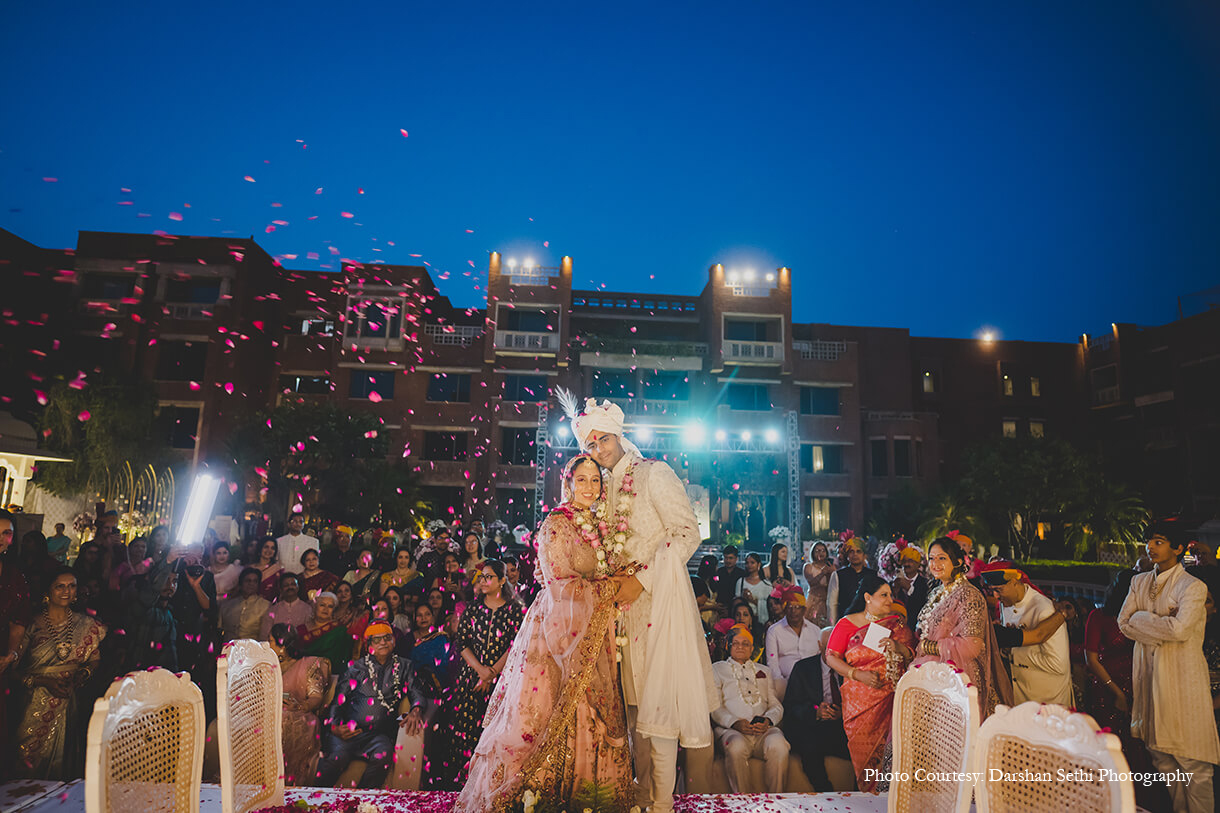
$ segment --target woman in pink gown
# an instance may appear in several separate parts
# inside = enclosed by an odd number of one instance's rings
[[[563,480],[564,502],[547,516],[537,533],[540,591],[522,623],[488,707],[483,733],[470,761],[469,776],[455,808],[455,813],[520,810],[525,792],[532,792],[561,809],[581,809],[581,800],[595,790],[615,800],[612,809],[626,810],[631,804],[632,773],[624,707],[617,672],[614,633],[617,610],[613,601],[621,581],[597,554],[602,553],[597,502],[605,506],[600,469],[589,455],[578,455],[565,466]]]

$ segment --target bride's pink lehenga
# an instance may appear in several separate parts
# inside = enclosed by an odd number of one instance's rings
[[[562,800],[560,808],[591,781],[613,796],[615,807],[625,810],[631,803],[632,777],[622,693],[618,682],[614,643],[615,583],[596,576],[596,554],[562,510],[556,510],[548,516],[538,531],[538,565],[542,587],[520,627],[485,717],[483,733],[470,762],[469,776],[455,808],[455,813],[479,813],[517,810],[527,789],[547,800]]]

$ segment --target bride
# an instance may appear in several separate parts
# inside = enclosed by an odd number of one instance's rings
[[[540,591],[520,627],[487,711],[483,733],[471,758],[468,777],[454,813],[496,813],[521,809],[526,798],[541,798],[561,809],[597,808],[626,810],[632,803],[632,775],[624,707],[617,673],[614,630],[617,611],[613,600],[623,579],[616,555],[602,543],[607,533],[605,499],[601,470],[591,456],[582,454],[571,459],[562,473],[563,502],[547,516],[537,533]]]

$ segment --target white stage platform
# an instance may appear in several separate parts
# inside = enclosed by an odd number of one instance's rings
[[[675,813],[886,813],[886,797],[854,792],[849,793],[756,795],[681,795],[676,798]],[[364,790],[350,791],[310,788],[287,788],[285,794],[285,805],[293,805],[301,800],[310,805],[334,805],[354,811],[360,801],[371,801],[384,813],[449,813],[456,797],[454,793],[407,792]],[[79,780],[69,783],[26,781],[13,781],[0,786],[0,813],[84,813],[84,782]],[[200,813],[221,813],[222,806],[219,786],[206,784],[202,786]],[[306,813],[300,807],[292,812]]]

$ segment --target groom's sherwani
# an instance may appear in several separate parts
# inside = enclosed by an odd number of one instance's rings
[[[701,542],[698,524],[681,481],[665,461],[648,461],[628,452],[612,470],[607,495],[612,521],[619,502],[618,490],[627,471],[631,468],[635,498],[631,500],[629,526],[632,533],[623,552],[626,559],[648,566],[637,575],[645,589],[624,615],[621,630],[628,640],[623,662],[622,678],[626,703],[637,708],[636,731],[644,736],[678,740],[684,748],[702,748],[712,745],[710,713],[721,705],[686,564]]]

